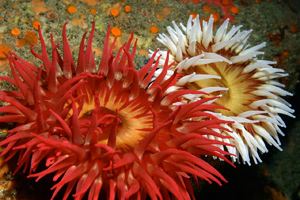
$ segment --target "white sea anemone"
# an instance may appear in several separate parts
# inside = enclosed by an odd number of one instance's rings
[[[184,102],[194,101],[207,96],[218,96],[215,103],[229,109],[227,110],[218,110],[220,113],[212,113],[222,119],[233,121],[231,125],[225,125],[226,130],[215,130],[232,137],[229,139],[215,138],[232,144],[234,146],[219,146],[234,155],[231,159],[251,164],[251,157],[255,163],[261,162],[259,152],[264,153],[268,152],[266,143],[272,145],[281,150],[278,134],[284,135],[281,128],[287,127],[280,115],[286,115],[292,117],[294,111],[289,103],[282,98],[285,96],[291,96],[292,94],[284,89],[284,85],[277,81],[277,79],[289,75],[282,69],[272,67],[277,62],[259,59],[258,56],[265,53],[261,49],[266,46],[265,42],[252,47],[246,44],[252,30],[241,30],[242,25],[238,26],[232,25],[228,32],[229,19],[225,20],[215,32],[213,27],[214,21],[212,15],[208,21],[203,20],[201,24],[198,15],[194,20],[191,15],[186,26],[181,23],[178,25],[173,21],[173,27],[169,26],[167,28],[168,34],[159,34],[157,40],[165,46],[168,50],[160,50],[157,56],[162,56],[159,62],[164,63],[167,57],[167,51],[170,51],[169,62],[175,64],[171,70],[176,70],[182,74],[182,78],[178,79],[177,86],[173,89],[186,88],[204,91],[206,95],[193,94],[185,96]]]

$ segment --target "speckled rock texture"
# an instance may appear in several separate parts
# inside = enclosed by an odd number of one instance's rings
[[[270,147],[270,153],[262,157],[264,162],[258,165],[246,166],[237,164],[237,169],[226,166],[218,166],[229,182],[222,187],[214,185],[203,185],[197,194],[197,198],[211,200],[215,199],[248,200],[300,200],[300,131],[299,98],[300,48],[300,0],[238,0],[234,1],[228,0],[150,0],[53,0],[0,0],[0,74],[6,74],[10,72],[5,55],[10,49],[22,57],[32,62],[37,62],[30,52],[30,47],[39,49],[37,34],[37,29],[40,24],[44,35],[48,38],[50,33],[54,34],[57,41],[61,41],[61,30],[64,23],[68,21],[68,37],[76,55],[82,34],[90,29],[92,20],[96,22],[96,36],[94,42],[94,51],[96,56],[100,57],[102,45],[107,26],[115,27],[120,35],[114,33],[119,47],[132,31],[138,40],[137,62],[139,66],[147,60],[148,50],[161,47],[155,38],[159,32],[165,32],[167,27],[173,21],[185,23],[190,14],[198,14],[203,18],[207,18],[212,13],[219,24],[226,17],[231,17],[233,24],[242,24],[244,29],[253,29],[250,41],[252,45],[267,41],[264,58],[278,61],[278,67],[285,69],[291,76],[282,80],[287,86],[288,90],[296,94],[288,100],[293,104],[296,111],[296,119],[287,119],[286,137],[281,137],[283,152]],[[49,194],[46,180],[39,184],[26,179],[21,174],[12,177],[11,173],[5,173],[7,177],[3,177],[0,181],[0,199],[49,199]],[[1,136],[9,125],[1,124]],[[0,88],[11,87],[2,81]],[[11,181],[15,182],[10,185]]]

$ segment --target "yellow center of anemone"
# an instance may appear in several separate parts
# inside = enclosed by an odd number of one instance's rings
[[[146,102],[136,98],[129,100],[130,96],[129,94],[125,95],[120,95],[114,92],[108,88],[101,91],[98,97],[100,107],[98,115],[100,118],[106,115],[109,116],[108,123],[102,126],[101,128],[103,132],[99,143],[107,144],[111,131],[115,131],[116,139],[116,148],[124,150],[128,149],[137,145],[139,141],[143,139],[147,133],[153,129],[153,114],[147,105],[147,102]],[[92,113],[96,108],[95,103],[95,97],[89,94],[85,101],[79,114],[79,118],[90,117]]]
[[[205,74],[216,75],[221,77],[221,79],[212,79],[200,80],[192,83],[188,85],[189,88],[196,89],[200,89],[208,87],[223,87],[229,90],[225,91],[211,93],[211,95],[222,95],[215,103],[229,109],[227,110],[222,109],[217,111],[227,116],[236,116],[243,112],[251,110],[249,105],[254,101],[258,100],[259,97],[251,93],[253,91],[261,84],[259,80],[252,78],[253,73],[243,73],[244,66],[237,64],[230,65],[224,62],[220,62],[218,63],[203,65],[192,68],[189,69],[188,73],[195,72],[199,74]]]

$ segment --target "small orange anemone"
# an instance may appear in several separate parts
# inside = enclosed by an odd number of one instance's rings
[[[73,5],[71,5],[67,7],[67,12],[70,14],[75,14],[77,11],[77,7]]]
[[[21,34],[21,30],[19,28],[15,27],[16,28],[11,29],[11,35],[15,37],[19,36]]]
[[[154,34],[158,33],[159,29],[156,25],[152,25],[150,28],[150,32]]]
[[[113,27],[111,30],[112,35],[115,37],[120,37],[122,33],[121,29],[118,27]]]
[[[124,8],[124,9],[126,13],[130,13],[132,10],[131,6],[130,5],[126,5]]]
[[[113,17],[115,17],[119,16],[120,12],[120,11],[119,7],[113,7],[115,8],[111,8],[110,13]]]
[[[6,44],[0,44],[0,59],[6,59],[6,55],[11,51],[11,48]]]

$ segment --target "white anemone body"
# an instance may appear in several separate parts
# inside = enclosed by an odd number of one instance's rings
[[[173,21],[171,26],[167,27],[168,34],[159,34],[157,40],[168,49],[159,51],[156,57],[161,56],[159,61],[162,65],[166,59],[168,50],[170,52],[169,59],[169,63],[175,63],[174,67],[170,70],[176,70],[184,76],[178,80],[176,89],[185,88],[200,90],[212,96],[217,96],[220,98],[215,100],[216,103],[230,110],[229,111],[223,110],[219,112],[211,113],[222,119],[224,119],[234,122],[226,127],[228,131],[215,130],[227,135],[231,136],[231,139],[223,139],[212,136],[207,136],[213,139],[223,140],[234,146],[219,146],[235,156],[231,157],[235,161],[237,160],[250,165],[252,160],[256,163],[261,161],[259,154],[268,152],[267,146],[272,145],[281,151],[280,142],[278,135],[284,135],[281,128],[287,127],[280,115],[286,115],[292,117],[294,111],[289,103],[282,98],[285,96],[291,96],[292,94],[285,90],[283,84],[279,83],[277,79],[289,75],[284,70],[273,67],[276,62],[265,60],[260,60],[257,56],[265,53],[261,49],[266,46],[265,42],[252,47],[246,44],[252,30],[241,30],[241,26],[232,26],[229,30],[229,19],[225,20],[221,26],[214,32],[214,21],[212,15],[208,21],[203,20],[201,24],[198,15],[194,20],[191,15],[186,26],[181,23],[178,25]],[[195,101],[201,99],[203,95],[195,94],[185,95],[185,101]]]

